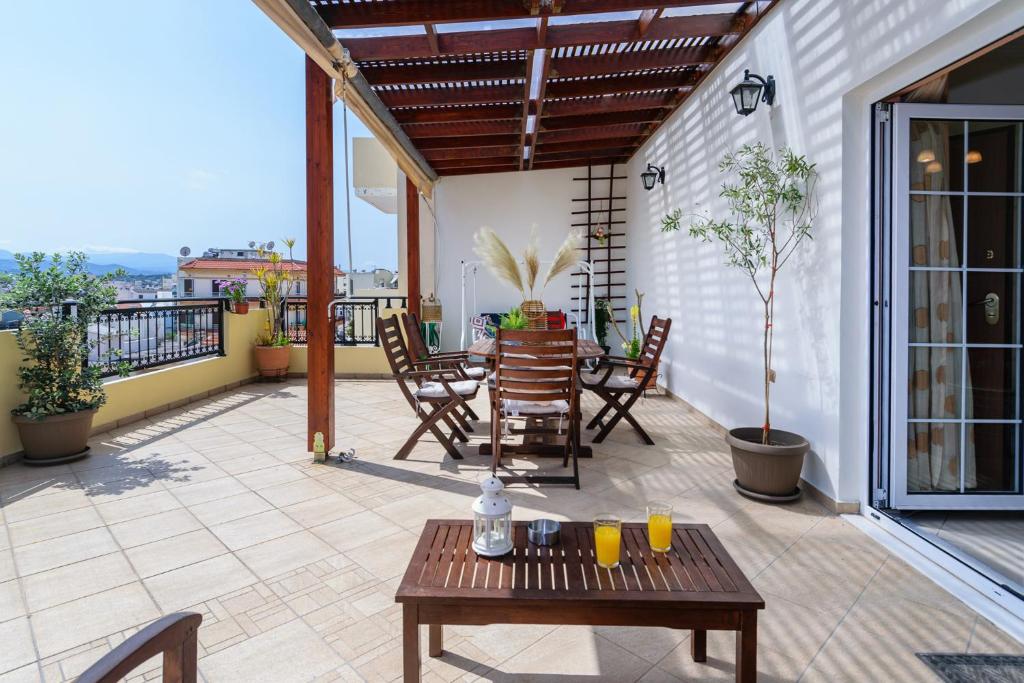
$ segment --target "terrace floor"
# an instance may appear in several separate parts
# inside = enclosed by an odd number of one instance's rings
[[[392,598],[424,519],[431,517],[466,517],[488,462],[479,456],[453,462],[436,443],[423,443],[405,463],[390,458],[417,421],[391,381],[338,381],[336,402],[340,443],[357,447],[358,459],[350,464],[312,465],[305,451],[305,383],[250,385],[93,439],[93,457],[71,465],[42,470],[16,465],[0,470],[0,682],[69,680],[144,624],[165,613],[191,608],[205,615],[200,634],[200,671],[206,681],[274,681],[395,680],[401,673],[401,613]],[[787,506],[769,506],[741,499],[732,489],[730,460],[721,438],[702,418],[669,397],[651,397],[636,411],[659,445],[643,447],[629,429],[621,428],[582,465],[582,491],[554,487],[511,492],[519,520],[541,515],[585,520],[606,509],[640,521],[648,498],[669,499],[681,520],[709,523],[767,601],[760,618],[759,681],[936,680],[914,655],[915,651],[1024,653],[1024,647],[846,523],[809,499]],[[634,681],[733,680],[733,635],[709,633],[707,665],[691,663],[687,633],[660,629],[494,626],[447,628],[444,658],[424,658],[424,680]],[[138,679],[158,677],[158,660]],[[474,407],[486,416],[483,392]],[[484,424],[474,439],[487,438]]]

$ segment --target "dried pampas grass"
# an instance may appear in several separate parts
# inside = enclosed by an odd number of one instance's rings
[[[579,247],[580,237],[577,233],[570,232],[558,250],[547,272],[544,283],[544,288],[558,275],[577,263],[578,259],[576,252]]]
[[[519,293],[524,294],[524,286],[517,261],[505,244],[491,228],[485,226],[479,229],[474,237],[475,246],[474,251],[484,262],[493,274],[511,284]]]
[[[531,235],[529,243],[524,251],[523,256],[525,267],[525,285],[529,292],[532,299],[540,267],[537,227],[535,224],[531,230]]]

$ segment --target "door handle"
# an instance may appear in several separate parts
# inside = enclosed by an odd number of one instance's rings
[[[986,323],[992,326],[999,324],[1000,318],[1000,298],[998,294],[994,292],[990,292],[982,299],[971,303],[970,305],[983,305],[984,309],[984,315]]]

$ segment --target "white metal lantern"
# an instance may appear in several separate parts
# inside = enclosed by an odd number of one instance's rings
[[[503,555],[511,551],[513,547],[511,515],[512,505],[506,496],[500,495],[504,488],[502,482],[494,475],[481,482],[480,486],[483,494],[474,501],[473,506],[474,517],[473,536],[473,549],[479,555],[493,557]]]

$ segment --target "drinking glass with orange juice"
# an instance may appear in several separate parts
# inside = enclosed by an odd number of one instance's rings
[[[619,567],[621,538],[621,519],[609,514],[602,514],[595,517],[594,524],[595,550],[598,565],[603,568],[610,569]]]
[[[669,503],[655,501],[647,504],[648,532],[651,549],[655,552],[667,552],[671,549],[672,541],[672,507]]]

